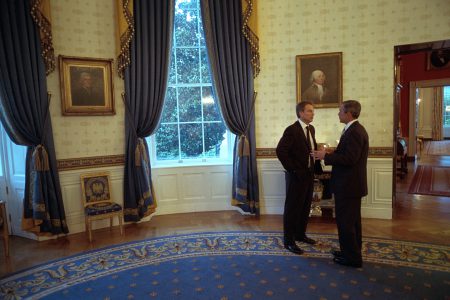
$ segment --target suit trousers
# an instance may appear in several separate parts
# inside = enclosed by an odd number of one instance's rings
[[[284,243],[291,244],[295,242],[295,240],[299,240],[304,239],[309,217],[313,194],[314,174],[311,170],[305,170],[305,174],[286,172],[285,179],[286,177],[286,195],[283,218],[284,236]]]
[[[361,213],[361,197],[349,197],[339,193],[334,195],[335,199],[335,206],[336,222],[337,224],[340,248],[343,255],[349,261],[357,263],[362,262],[362,255],[361,251],[362,247],[362,236]]]

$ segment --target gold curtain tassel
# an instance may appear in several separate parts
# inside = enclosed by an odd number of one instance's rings
[[[142,138],[138,138],[138,142],[136,146],[135,153],[135,165],[137,166],[141,166],[141,160],[144,160],[145,164],[149,162],[149,159],[147,155],[146,150],[144,143],[144,141]]]
[[[48,154],[45,148],[42,144],[41,144],[37,146],[33,152],[32,156],[33,164],[34,162],[34,167],[36,171],[48,171],[49,169],[49,163]]]
[[[241,135],[238,144],[238,153],[239,157],[248,156],[250,155],[250,147],[249,142],[245,135]]]

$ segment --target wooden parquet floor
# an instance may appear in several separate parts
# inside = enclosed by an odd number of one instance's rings
[[[51,260],[116,244],[154,237],[169,235],[211,231],[282,231],[282,215],[265,215],[258,218],[250,216],[244,216],[236,211],[218,211],[157,216],[153,217],[151,221],[138,224],[130,224],[125,226],[124,235],[120,235],[118,228],[97,230],[93,232],[93,243],[89,243],[84,233],[70,235],[53,240],[38,242],[14,236],[11,237],[10,250],[11,254],[9,258],[4,257],[3,247],[0,247],[0,277]],[[409,163],[409,172],[403,179],[397,178],[396,191],[396,199],[393,206],[393,220],[363,219],[363,236],[370,237],[375,237],[449,245],[450,237],[450,198],[424,195],[414,195],[408,194],[408,188],[413,176],[416,165],[422,164],[450,166],[450,156],[423,156],[415,163]],[[335,222],[313,219],[308,226],[308,231],[316,233],[337,233]]]

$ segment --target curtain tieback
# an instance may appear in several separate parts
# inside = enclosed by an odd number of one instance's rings
[[[245,135],[241,135],[239,139],[238,146],[238,156],[241,157],[246,156],[250,156],[250,147],[249,142]]]
[[[144,140],[142,138],[138,138],[137,141],[137,143],[135,151],[135,165],[137,166],[141,166],[141,159],[143,159],[147,164],[149,161],[149,159],[147,155],[146,149],[144,144]]]
[[[38,144],[40,145],[37,145],[33,152],[32,156],[32,160],[34,164],[34,167],[36,171],[48,171],[49,169],[49,162],[47,150],[45,148],[42,144]]]

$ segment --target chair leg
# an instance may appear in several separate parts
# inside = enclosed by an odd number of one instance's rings
[[[9,235],[5,236],[4,245],[5,243],[5,253],[6,257],[9,257],[9,236],[7,236]]]
[[[112,216],[108,219],[110,219],[110,230],[112,230],[113,222],[113,217]]]
[[[92,242],[92,238],[91,225],[91,221],[88,217],[86,220],[87,229],[88,233],[89,242]]]
[[[123,235],[123,228],[122,223],[123,215],[121,214],[118,215],[119,220],[120,234]]]

